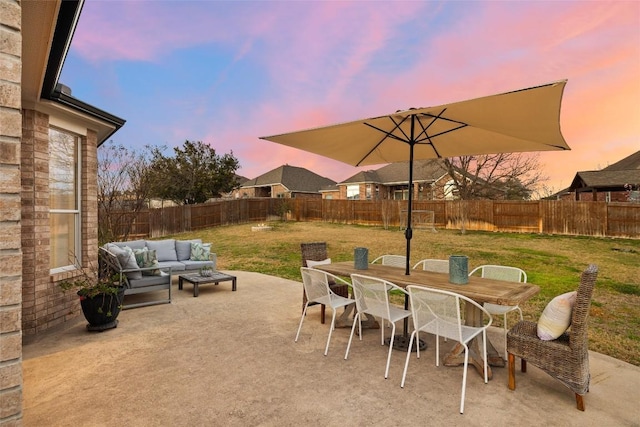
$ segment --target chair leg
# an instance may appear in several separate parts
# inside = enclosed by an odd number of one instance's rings
[[[326,356],[328,352],[329,347],[331,338],[335,325],[336,313],[336,309],[333,309],[332,318],[332,319],[325,349],[324,355]]]
[[[507,314],[506,312],[503,316],[504,337],[504,356],[506,360],[508,358],[507,351],[507,334],[508,330],[507,325]]]
[[[299,325],[294,342],[297,342],[301,328],[306,314],[307,306],[308,308],[308,303],[305,303],[301,317]]]
[[[521,359],[521,372],[526,373],[527,369],[526,359]]]
[[[356,327],[356,323],[360,324],[360,312],[357,312],[354,317],[354,321],[353,322],[349,339],[347,347],[345,354],[344,359],[347,360],[354,333]],[[361,328],[360,330],[360,340],[362,336],[361,332]]]
[[[508,353],[508,388],[511,390],[515,390],[516,386],[515,375],[515,355]]]
[[[585,411],[585,407],[584,403],[583,396],[576,393],[576,399],[577,409],[581,411]]]
[[[325,313],[326,307],[323,303],[321,306],[321,324],[325,324]]]
[[[410,338],[408,350],[407,352],[403,374],[401,382],[401,388],[403,388],[405,383],[405,380],[407,372],[409,361],[411,354],[411,350],[414,340],[414,338],[417,338],[417,330],[414,330],[411,335]],[[419,347],[419,344],[416,345]]]
[[[390,339],[388,354],[386,367],[385,372],[385,380],[386,378],[387,380],[389,371],[391,355],[393,350],[393,346],[395,334],[395,323],[390,322],[392,326],[392,333]]]

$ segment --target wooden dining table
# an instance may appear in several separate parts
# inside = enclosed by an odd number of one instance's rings
[[[367,269],[356,269],[353,261],[347,261],[315,266],[315,268],[335,275],[348,277],[352,274],[358,274],[375,277],[386,280],[404,288],[409,285],[415,285],[454,292],[465,296],[481,304],[488,303],[513,306],[521,304],[539,293],[540,289],[536,284],[511,282],[470,276],[467,284],[456,284],[450,283],[448,274],[419,270],[411,270],[409,275],[405,275],[405,269],[386,265],[374,264],[369,264]],[[479,336],[468,343],[469,353],[469,361],[483,377],[484,375],[484,365],[482,357],[482,338]],[[505,367],[505,361],[487,337],[487,347],[488,379],[492,377],[491,366]],[[483,326],[483,312],[472,304],[465,304],[465,321],[468,325],[477,326]],[[444,365],[449,366],[457,366],[464,363],[464,346],[458,343],[444,358]]]

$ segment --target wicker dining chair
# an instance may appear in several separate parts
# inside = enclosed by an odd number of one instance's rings
[[[307,261],[323,261],[328,259],[327,246],[326,242],[310,242],[306,243],[301,243],[302,267],[310,267],[307,263]],[[337,295],[347,298],[349,297],[349,286],[331,281],[329,283],[330,289]],[[321,306],[321,323],[325,324],[325,315],[326,307],[323,303]],[[302,307],[303,311],[307,301],[307,296],[303,288],[303,296]],[[311,303],[308,305],[313,305],[317,303]]]
[[[521,357],[521,371],[526,373],[526,366],[528,362],[538,367],[554,378],[560,381],[575,393],[577,409],[585,411],[583,396],[588,391],[590,379],[588,352],[587,324],[592,295],[598,271],[597,265],[590,264],[582,274],[571,316],[571,325],[568,331],[555,340],[545,341],[538,338],[537,331],[537,323],[529,321],[519,321],[507,334],[508,372],[508,386],[510,390],[515,390],[515,357]]]

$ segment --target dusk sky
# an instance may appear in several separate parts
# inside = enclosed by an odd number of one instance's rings
[[[207,142],[221,155],[232,151],[242,165],[237,173],[251,179],[283,164],[303,167],[339,182],[354,174],[358,170],[345,164],[259,139],[260,137],[376,116],[414,107],[428,107],[567,79],[561,110],[561,130],[572,151],[540,153],[540,161],[554,191],[567,187],[577,171],[600,169],[640,150],[640,2],[563,1],[458,1],[454,2],[316,1],[134,1],[86,0],[59,82],[71,87],[73,96],[126,120],[125,126],[112,136],[113,141],[140,150],[146,145],[176,147],[188,140]]]

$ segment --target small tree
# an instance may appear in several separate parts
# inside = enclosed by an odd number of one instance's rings
[[[539,185],[546,181],[547,177],[542,174],[538,153],[500,153],[491,155],[473,156],[464,156],[445,159],[444,163],[458,191],[459,198],[464,200],[479,199],[504,200],[528,200]]]
[[[103,243],[121,238],[126,239],[135,224],[133,220],[138,212],[148,207],[148,202],[150,186],[146,180],[149,163],[148,156],[109,141],[98,148],[98,224],[99,242]]]
[[[491,155],[469,156],[463,156],[443,159],[449,175],[453,179],[459,201],[477,199],[504,200],[529,200],[539,184],[541,184],[548,179],[542,175],[538,153],[500,153]],[[466,233],[467,209],[462,205],[460,211],[461,233]]]
[[[178,204],[188,204],[203,203],[211,198],[218,197],[237,188],[239,184],[235,173],[239,166],[238,160],[233,156],[233,152],[219,156],[213,148],[199,141],[193,142],[186,140],[183,148],[178,147],[174,148],[175,157],[164,156],[160,148],[154,148],[151,153],[151,162],[147,178],[151,188],[151,194],[156,197],[171,200]]]

